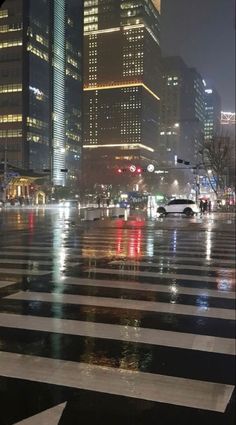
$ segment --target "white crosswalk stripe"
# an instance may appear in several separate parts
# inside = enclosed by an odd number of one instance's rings
[[[125,268],[116,269],[112,268],[113,269],[91,267],[89,270],[93,273],[101,274],[114,275],[120,275],[134,276],[138,274],[140,276],[144,277],[168,279],[180,279],[192,281],[197,281],[208,282],[217,283],[219,279],[219,277],[198,276],[196,275],[178,274],[170,272],[169,273],[141,271],[137,270],[129,270]],[[231,284],[235,283],[235,278],[230,277],[229,279],[231,283]]]
[[[76,335],[115,340],[140,343],[173,347],[218,353],[235,355],[235,344],[233,339],[227,338],[220,338],[208,336],[170,332],[157,330],[145,329],[140,328],[138,332],[136,328],[129,326],[112,325],[59,319],[39,318],[32,316],[25,316],[0,313],[0,326],[10,328],[34,330],[35,331],[56,332],[71,335]]]
[[[144,291],[171,293],[176,293],[190,295],[225,298],[225,299],[230,298],[234,299],[236,295],[234,290],[233,292],[228,291],[209,289],[197,289],[189,287],[181,287],[177,284],[173,285],[164,285],[156,284],[140,283],[133,281],[124,281],[95,279],[84,279],[68,277],[62,277],[63,282],[72,285],[85,285],[97,287],[114,288],[126,289]]]
[[[188,408],[224,413],[228,406],[234,389],[233,378],[227,368],[235,354],[234,334],[235,330],[235,312],[233,306],[235,295],[234,241],[232,237],[217,237],[211,233],[211,246],[206,249],[206,239],[210,237],[204,233],[188,238],[179,230],[174,235],[178,243],[173,247],[172,233],[147,230],[137,248],[137,231],[126,229],[122,241],[122,249],[117,247],[117,229],[110,228],[105,233],[101,230],[62,237],[62,243],[54,244],[50,237],[37,236],[30,246],[25,243],[26,231],[23,244],[14,245],[10,240],[0,251],[0,306],[0,336],[1,340],[0,363],[0,376],[17,380],[102,393]],[[61,403],[56,406],[18,421],[15,425],[57,424],[66,405]],[[29,276],[28,288],[22,288],[22,278]],[[67,273],[59,273],[63,263]],[[198,378],[196,368],[201,374]],[[150,249],[150,237],[153,243]],[[53,270],[59,271],[56,275]]]
[[[60,419],[63,411],[65,407],[66,403],[64,403],[40,413],[29,418],[19,422],[14,425],[58,425]]]
[[[234,311],[225,309],[214,308],[196,307],[189,306],[178,304],[161,303],[148,301],[142,301],[121,299],[97,297],[78,295],[64,295],[55,293],[49,294],[33,292],[27,292],[21,291],[16,294],[11,295],[7,297],[8,299],[44,302],[55,302],[63,304],[67,304],[84,305],[126,309],[143,311],[160,312],[165,313],[180,314],[203,317],[208,317],[232,320],[235,320],[235,316]]]
[[[3,376],[9,376],[21,379],[26,379],[58,385],[101,392],[105,392],[128,397],[178,405],[195,408],[224,412],[226,406],[233,392],[233,386],[202,381],[186,379],[126,370],[81,363],[15,354],[0,352],[0,374]]]
[[[0,280],[0,289],[3,288],[8,287],[15,284],[17,282],[5,281]]]
[[[198,270],[209,271],[219,271],[219,267],[206,266],[192,265],[172,264],[170,265],[169,263],[168,267],[174,269]],[[125,266],[130,266],[147,267],[160,268],[160,265],[150,261],[146,262],[140,261],[139,262],[135,261],[125,261]],[[235,269],[228,270],[228,269],[221,267],[221,268],[220,272],[226,274],[228,273],[232,275],[233,272],[235,272]],[[110,264],[119,265],[123,265],[124,261],[119,260],[115,260],[110,262]],[[162,262],[161,266],[166,267],[165,263]]]

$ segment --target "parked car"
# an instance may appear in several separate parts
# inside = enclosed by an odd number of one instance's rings
[[[169,214],[184,214],[188,217],[190,217],[200,212],[200,210],[196,203],[194,201],[186,199],[175,199],[173,200],[172,200],[167,204],[163,206],[158,207],[157,211],[160,215],[165,216]]]
[[[79,203],[77,199],[75,201],[74,199],[70,200],[65,200],[63,199],[59,201],[59,206],[62,207],[73,208],[77,208],[79,207]]]

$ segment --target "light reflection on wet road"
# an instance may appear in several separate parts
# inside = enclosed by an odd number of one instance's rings
[[[4,391],[6,403],[1,412],[3,424],[14,423],[64,402],[66,407],[61,417],[60,424],[75,424],[74,419],[79,415],[86,418],[93,414],[93,424],[99,416],[102,424],[111,423],[111,417],[103,412],[113,410],[124,423],[151,423],[158,415],[164,423],[193,423],[228,425],[234,424],[232,391],[234,387],[235,285],[235,265],[234,216],[227,214],[210,215],[202,218],[173,218],[149,220],[142,215],[127,221],[120,219],[90,223],[82,222],[75,211],[67,209],[53,210],[32,210],[0,211],[0,394]],[[32,398],[31,407],[24,408],[23,395],[12,420],[7,405],[17,399],[18,390]],[[59,370],[69,371],[65,376]],[[107,373],[114,377],[107,380]],[[90,379],[84,380],[85,373]],[[20,364],[24,360],[25,368]],[[131,416],[127,417],[127,408]],[[35,396],[38,391],[40,399]]]

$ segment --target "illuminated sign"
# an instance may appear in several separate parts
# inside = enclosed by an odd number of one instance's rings
[[[153,164],[149,164],[147,167],[147,171],[149,172],[153,172],[155,168]]]
[[[132,173],[134,173],[136,170],[136,166],[135,165],[131,165],[130,168],[129,168]]]

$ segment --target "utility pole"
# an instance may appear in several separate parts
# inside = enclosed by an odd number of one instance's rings
[[[200,169],[202,168],[203,164],[199,163],[190,168],[197,171],[196,172],[196,183],[195,196],[196,204],[198,204],[198,202],[200,194]],[[177,158],[177,163],[179,163],[187,165],[191,165],[190,161],[186,161],[182,159]],[[177,169],[179,169],[178,167]]]
[[[197,164],[195,168],[196,170],[196,204],[198,204],[199,197],[200,195],[200,175],[199,177],[200,165],[202,164]]]

